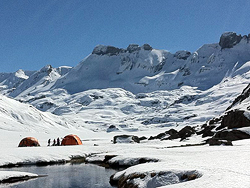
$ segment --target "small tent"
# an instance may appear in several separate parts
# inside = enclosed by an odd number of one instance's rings
[[[72,135],[68,135],[63,138],[61,145],[82,145],[82,143],[79,137],[76,135],[70,134]]]
[[[27,138],[23,138],[20,142],[18,146],[19,147],[23,147],[36,146],[40,146],[40,145],[37,139],[33,137],[25,137]]]

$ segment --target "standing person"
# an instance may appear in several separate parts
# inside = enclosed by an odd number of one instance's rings
[[[57,146],[60,146],[60,138],[58,136],[57,141]]]
[[[49,139],[48,142],[48,146],[50,146],[51,139]]]
[[[56,144],[56,140],[54,138],[53,142],[53,146],[57,145]]]

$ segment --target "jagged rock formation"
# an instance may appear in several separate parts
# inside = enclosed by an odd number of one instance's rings
[[[242,95],[240,95],[233,101],[232,105],[231,105],[226,109],[229,110],[230,109],[237,104],[242,102],[244,100],[250,96],[250,83],[243,91],[241,94]]]
[[[142,49],[145,50],[149,51],[153,49],[149,44],[145,44],[140,47],[139,45],[135,44],[130,44],[127,48],[127,49],[118,48],[113,46],[108,46],[100,45],[96,46],[92,52],[92,54],[101,55],[107,55],[111,56],[114,55],[118,55],[120,53],[124,53],[128,52],[130,53],[138,51]]]
[[[178,58],[176,59],[181,59],[186,60],[191,54],[191,52],[187,51],[177,51],[174,55],[174,57]]]
[[[101,55],[108,55],[113,56],[111,55],[116,55],[123,51],[123,49],[118,48],[111,46],[107,46],[99,45],[95,47],[92,53],[92,54]]]
[[[242,37],[241,35],[237,35],[236,33],[232,32],[227,32],[221,35],[219,45],[220,45],[222,49],[227,48],[231,48],[237,44],[241,41]]]
[[[216,135],[211,138],[213,140],[225,140],[232,141],[244,139],[249,139],[250,137],[250,135],[245,132],[238,130],[222,130],[224,131],[220,131],[215,134]]]
[[[148,139],[151,140],[156,139],[167,140],[171,140],[180,138],[180,141],[182,141],[186,139],[196,133],[195,128],[194,128],[190,126],[186,126],[179,131],[175,130],[176,129],[171,129],[163,133],[161,133],[156,136],[152,136]]]
[[[239,128],[246,127],[250,127],[250,121],[244,114],[245,111],[241,110],[234,110],[227,112],[225,116],[224,116],[222,120],[221,125],[222,128],[227,127],[228,129]]]

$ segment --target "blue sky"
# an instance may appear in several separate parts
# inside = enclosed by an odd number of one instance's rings
[[[147,43],[157,49],[165,49],[174,52],[180,50],[188,50],[193,52],[206,43],[217,43],[221,34],[226,31],[233,31],[239,34],[245,35],[250,33],[250,0],[244,0],[145,0],[33,0],[0,0],[0,72],[13,72],[19,69],[30,70],[38,70],[48,64],[57,67],[65,65],[70,66],[75,66],[85,57],[92,52],[93,48],[99,44],[110,45],[122,48],[126,48],[129,44],[134,43],[141,45]]]

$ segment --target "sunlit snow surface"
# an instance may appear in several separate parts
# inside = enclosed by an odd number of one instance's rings
[[[212,147],[206,146],[182,147],[178,148],[166,148],[171,145],[178,145],[177,141],[148,141],[138,144],[112,144],[110,140],[112,135],[104,135],[99,132],[98,136],[100,139],[84,141],[82,146],[62,146],[46,147],[46,139],[50,136],[55,136],[57,135],[40,134],[40,136],[35,134],[43,146],[39,148],[18,148],[13,145],[12,147],[8,146],[8,142],[18,143],[18,135],[12,132],[2,131],[5,135],[11,137],[11,140],[3,142],[4,147],[1,148],[0,164],[24,162],[34,163],[38,161],[68,160],[72,155],[79,156],[84,156],[91,153],[96,153],[102,158],[108,154],[112,154],[119,155],[119,160],[129,163],[132,160],[143,157],[156,158],[161,160],[156,163],[150,163],[137,165],[129,168],[124,171],[128,174],[135,172],[149,173],[162,171],[181,172],[196,170],[203,176],[195,180],[173,185],[173,187],[248,187],[250,182],[249,178],[250,174],[248,162],[249,160],[250,145],[249,140],[238,141],[233,142],[234,146],[216,146]],[[82,132],[77,134],[82,138],[89,138],[86,133]],[[145,185],[146,181],[140,180],[140,187],[147,187]],[[58,135],[66,133],[57,131]],[[99,146],[94,146],[95,144]]]

